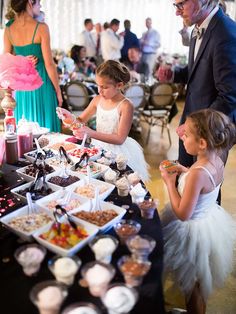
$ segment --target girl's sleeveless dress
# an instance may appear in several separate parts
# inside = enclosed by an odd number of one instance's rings
[[[43,83],[41,87],[33,91],[16,91],[16,107],[14,111],[17,123],[23,116],[29,121],[38,122],[41,127],[49,128],[51,132],[60,132],[60,122],[57,116],[56,112],[56,108],[58,105],[56,94],[54,87],[47,73],[44,62],[40,43],[34,43],[34,38],[40,23],[37,23],[32,39],[32,43],[27,45],[21,46],[16,46],[13,42],[11,36],[10,29],[10,25],[15,21],[11,19],[6,25],[9,29],[9,39],[13,46],[15,54],[18,55],[27,56],[32,55],[38,57],[36,68],[43,81]]]
[[[209,171],[204,167],[197,167],[205,170],[208,174],[214,186],[214,190],[208,193],[200,195],[195,209],[190,219],[183,221],[179,220],[175,215],[170,205],[166,206],[161,218],[163,228],[164,244],[164,265],[165,271],[171,272],[185,296],[190,297],[192,291],[196,282],[200,284],[201,292],[206,302],[209,295],[214,288],[222,286],[228,274],[232,271],[234,243],[236,238],[236,223],[228,213],[220,206],[216,202],[220,186],[216,186],[213,178]],[[181,174],[179,182],[178,189],[180,196],[183,192],[186,178],[189,172]]]
[[[125,155],[128,159],[128,166],[133,170],[138,172],[144,182],[149,180],[148,166],[145,160],[142,148],[133,138],[127,137],[124,143],[121,145],[112,144],[93,139],[91,143],[106,150],[111,151],[117,154],[121,153]],[[116,133],[118,128],[120,116],[119,113],[119,105],[126,99],[124,99],[114,108],[110,110],[106,110],[102,108],[102,104],[100,102],[97,106],[96,119],[96,131],[108,134]]]

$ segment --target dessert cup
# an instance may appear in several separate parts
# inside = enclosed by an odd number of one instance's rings
[[[106,234],[102,235],[99,235],[94,238],[89,244],[89,245],[91,249],[94,253],[95,255],[95,259],[98,261],[108,264],[111,262],[113,252],[115,251],[118,245],[118,240],[114,237],[110,235]]]
[[[53,274],[58,282],[61,282],[67,285],[72,285],[74,281],[74,278],[77,272],[81,265],[81,261],[77,256],[67,257],[56,256],[54,257],[48,261],[48,266],[50,270]]]
[[[37,274],[40,268],[41,263],[43,260],[46,254],[46,250],[45,248],[38,244],[28,244],[20,247],[15,251],[14,255],[17,261],[23,268],[25,275],[30,276]]]
[[[113,184],[115,184],[118,178],[119,178],[120,172],[117,170],[112,169],[108,169],[104,174],[103,176],[106,183],[107,182]]]
[[[146,235],[136,235],[129,237],[126,242],[127,245],[131,253],[133,258],[142,261],[147,261],[149,255],[153,250],[155,248],[156,242],[154,239]]]
[[[30,294],[30,298],[32,302],[36,305],[40,313],[41,314],[59,314],[60,309],[61,305],[68,294],[66,286],[53,280],[49,280],[51,281],[47,281],[41,282],[37,284],[31,289]]]
[[[151,262],[149,261],[140,261],[135,259],[131,256],[129,256],[125,255],[120,258],[117,263],[120,270],[124,277],[126,284],[130,287],[134,287],[139,286],[142,284],[143,278],[148,272],[151,266]]]
[[[114,229],[116,233],[119,237],[122,244],[124,244],[127,239],[131,236],[135,235],[140,231],[141,227],[141,225],[137,222],[134,220],[128,220],[122,219],[121,221],[114,225]]]
[[[101,314],[101,312],[94,304],[85,302],[78,302],[73,304],[72,304],[64,309],[62,312],[62,314]]]
[[[86,282],[87,282],[91,295],[98,297],[102,296],[106,290],[109,283],[111,281],[115,274],[115,270],[113,266],[109,264],[102,263],[98,261],[94,261],[86,264],[82,267],[81,272],[82,275]]]
[[[138,206],[140,209],[141,214],[142,218],[147,219],[152,219],[155,211],[158,206],[159,202],[160,201],[156,200],[148,199],[150,200],[145,200],[142,202],[138,203]]]
[[[108,314],[126,314],[130,312],[134,306],[137,301],[138,297],[138,295],[137,291],[133,288],[126,285],[122,283],[117,283],[109,286],[106,292],[102,297],[102,301],[108,310]]]

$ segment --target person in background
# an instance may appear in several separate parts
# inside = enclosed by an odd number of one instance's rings
[[[91,58],[91,57],[95,58],[96,56],[96,40],[95,35],[92,31],[94,27],[92,19],[88,18],[84,20],[84,26],[85,28],[79,36],[78,44],[81,46],[84,46],[86,49],[86,57]]]
[[[98,88],[99,95],[93,98],[93,99],[81,115],[77,118],[80,122],[87,123],[92,116],[96,115],[96,130],[92,130],[86,126],[74,129],[74,135],[80,139],[84,137],[85,134],[92,139],[92,144],[103,149],[119,154],[121,153],[128,158],[128,165],[140,174],[142,180],[147,181],[149,177],[146,163],[141,146],[133,139],[128,136],[132,124],[134,108],[132,104],[124,95],[122,91],[125,86],[130,80],[130,74],[128,68],[123,64],[117,61],[109,60],[100,65],[96,71],[96,81]],[[74,120],[70,112],[60,108],[58,112],[59,117],[69,119],[72,121]]]
[[[156,62],[157,54],[157,49],[161,46],[160,39],[160,35],[156,30],[152,28],[152,20],[150,17],[146,18],[146,23],[147,31],[142,34],[142,38],[140,40],[140,44],[142,55],[143,62],[148,64],[149,70],[149,76],[152,76],[154,67]]]
[[[131,28],[131,24],[130,20],[125,20],[124,23],[124,32],[121,33],[122,36],[124,36],[124,44],[121,50],[121,60],[119,61],[123,62],[128,61],[128,52],[129,48],[134,47],[135,47],[139,48],[140,46],[139,41],[136,35],[130,30]]]
[[[38,122],[41,127],[49,128],[50,131],[59,132],[60,130],[60,122],[56,114],[56,107],[62,105],[62,99],[61,90],[59,86],[58,76],[52,56],[50,45],[50,38],[48,26],[44,23],[37,22],[34,18],[40,14],[40,0],[10,0],[10,6],[15,14],[14,18],[7,23],[4,34],[4,52],[18,55],[29,56],[33,55],[36,59],[36,68],[43,81],[43,85],[39,89],[32,91],[16,91],[16,99],[17,105],[15,111],[15,115],[17,123],[23,116],[29,121]]]
[[[175,0],[174,5],[176,9],[176,15],[181,16],[184,22],[187,26],[195,26],[190,43],[188,66],[183,68],[179,67],[175,68],[174,72],[168,67],[160,67],[158,71],[158,77],[160,81],[167,81],[171,80],[177,83],[187,84],[185,104],[178,131],[180,137],[179,146],[179,162],[188,168],[194,163],[194,157],[186,152],[181,138],[184,130],[184,125],[187,115],[200,109],[209,108],[209,107],[222,112],[231,118],[234,123],[236,123],[236,87],[235,83],[236,79],[236,23],[231,19],[219,8],[217,0],[190,0],[182,2]],[[221,156],[225,163],[228,156]]]
[[[95,24],[96,36],[96,65],[100,65],[103,61],[101,49],[101,37],[103,32],[101,23],[97,23]]]
[[[109,28],[104,31],[101,38],[101,44],[102,56],[104,60],[115,60],[119,61],[121,57],[121,48],[123,47],[124,41],[124,37],[120,35],[117,34],[120,25],[120,21],[116,19],[113,19],[110,23],[110,24]]]
[[[79,73],[86,77],[88,77],[92,75],[90,74],[94,74],[96,67],[94,58],[93,60],[86,57],[86,48],[83,46],[75,45],[71,48],[70,55],[71,59],[73,59],[75,64],[75,66],[74,71]]]
[[[128,60],[123,63],[128,67],[129,71],[130,69],[131,80],[135,81],[136,82],[140,82],[144,83],[147,78],[148,80],[148,75],[149,71],[147,63],[144,63],[142,59],[142,55],[140,49],[137,47],[132,47],[128,49]]]
[[[191,113],[186,120],[183,142],[187,152],[192,155],[196,156],[196,161],[189,169],[180,164],[168,168],[164,168],[165,162],[160,164],[160,171],[168,191],[170,202],[162,211],[161,220],[163,228],[164,250],[164,272],[171,272],[174,276],[174,280],[179,286],[186,299],[187,314],[204,314],[206,310],[206,303],[209,296],[215,288],[221,287],[229,274],[232,270],[234,246],[236,238],[236,224],[233,219],[216,201],[221,184],[224,179],[224,164],[219,155],[227,153],[234,143],[236,135],[236,128],[227,116],[222,113],[209,108]],[[180,175],[178,187],[176,187],[176,175]],[[172,313],[184,313],[177,310]]]

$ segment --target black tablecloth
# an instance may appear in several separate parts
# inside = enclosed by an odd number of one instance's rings
[[[22,243],[18,237],[11,233],[1,225],[0,232],[0,312],[6,314],[34,314],[38,313],[37,309],[32,303],[29,298],[29,293],[32,287],[37,283],[46,280],[54,279],[54,277],[47,267],[47,261],[55,254],[48,252],[41,266],[39,273],[33,277],[28,277],[24,275],[21,267],[14,258],[14,252]],[[134,204],[132,204],[130,196],[124,197],[119,197],[116,188],[111,195],[107,198],[107,201],[112,201],[119,206],[126,205],[130,206],[124,218],[133,219],[141,223],[141,227],[140,234],[146,234],[152,237],[156,240],[156,247],[149,257],[152,263],[152,266],[149,272],[145,277],[142,285],[137,288],[139,294],[139,298],[137,304],[131,312],[133,314],[140,314],[149,313],[147,314],[165,313],[162,288],[163,249],[163,244],[161,228],[158,213],[156,212],[153,219],[149,220],[145,220],[141,218],[139,208]],[[102,311],[102,313],[107,313],[99,298],[96,298],[90,295],[87,288],[81,287],[78,282],[81,277],[79,270],[73,285],[68,288],[68,296],[62,306],[62,309],[71,303],[83,301],[95,303]],[[113,253],[112,263],[115,267],[117,271],[112,283],[117,282],[125,282],[117,267],[117,260],[123,255],[130,253],[125,245],[119,245],[117,250]],[[0,197],[8,193],[7,185],[17,182],[17,177],[14,171],[14,167],[5,167],[4,172],[8,171],[7,182],[3,185],[0,193]],[[94,256],[88,245],[76,254],[81,258],[82,264],[94,260]],[[113,228],[107,232],[116,237]],[[13,209],[21,205],[16,203],[13,207]],[[18,180],[17,184],[21,183]]]

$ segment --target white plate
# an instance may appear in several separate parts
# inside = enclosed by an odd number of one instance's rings
[[[40,238],[40,235],[46,232],[51,228],[52,224],[49,224],[33,233],[33,236],[37,242],[44,246],[45,247],[49,250],[59,255],[64,256],[71,256],[73,255],[81,249],[90,241],[94,238],[97,233],[99,229],[97,228],[93,225],[77,218],[73,220],[75,221],[77,225],[81,225],[86,231],[88,233],[88,237],[84,239],[77,244],[73,247],[69,249],[65,249],[56,245],[52,244],[46,240]],[[59,221],[64,222],[67,220],[63,218]]]
[[[126,209],[123,208],[115,205],[111,203],[103,201],[100,201],[101,210],[105,210],[112,209],[117,213],[117,216],[113,219],[109,221],[109,222],[102,226],[98,226],[94,224],[97,228],[98,227],[101,232],[105,232],[110,229],[113,225],[120,221],[125,214],[126,213]],[[72,215],[82,210],[88,211],[90,210],[91,202],[87,202],[87,203],[82,204],[79,208],[71,210],[70,213]],[[78,219],[77,216],[76,219]]]
[[[20,190],[26,190],[24,189],[29,188],[32,183],[32,181],[27,183],[26,183],[22,185],[18,186],[15,188],[11,189],[11,193],[13,193],[15,195],[21,200],[26,203],[27,202],[26,197],[20,194],[19,193]],[[55,185],[50,183],[48,183],[49,188],[51,188],[53,192],[51,194],[55,192],[56,191],[61,189],[61,187]]]
[[[16,234],[21,238],[26,241],[32,241],[33,239],[32,235],[36,230],[30,232],[26,232],[19,230],[16,229],[10,225],[9,224],[11,220],[17,217],[24,216],[28,214],[28,205],[25,206],[5,216],[0,219],[1,223],[5,225],[9,230]],[[53,220],[53,217],[51,213],[47,211],[46,212],[43,208],[36,204],[34,204],[36,212],[42,212],[47,213]],[[41,229],[43,227],[41,227],[37,229]]]
[[[52,201],[57,200],[59,200],[65,196],[69,191],[64,189],[62,190],[56,191],[56,192],[49,195],[43,198],[36,201],[36,203],[47,210],[52,212],[52,210],[48,208],[47,204]],[[85,203],[88,202],[88,199],[83,197],[76,193],[72,193],[71,195],[71,199],[78,199],[80,202],[82,204],[78,206],[80,206]],[[75,209],[74,207],[73,211]]]
[[[91,178],[89,182],[95,186],[102,187],[104,187],[105,191],[103,193],[99,194],[99,198],[102,200],[103,200],[109,196],[114,189],[115,187],[115,185],[105,182],[95,179]],[[88,179],[86,176],[85,178],[75,183],[72,188],[73,188],[73,191],[78,194],[89,199],[93,198],[94,197],[85,196],[84,194],[78,193],[76,192],[76,188],[81,187],[82,187],[88,184]],[[71,189],[69,185],[69,187],[65,189]]]
[[[79,179],[80,180],[76,182],[69,185],[65,187],[60,186],[62,187],[61,188],[65,189],[66,188],[70,188],[71,186],[71,188],[77,184],[81,180],[85,178],[85,175],[81,174],[77,172],[72,171],[68,169],[66,169],[66,173],[69,175],[78,177]],[[61,176],[62,172],[62,167],[60,170],[59,167],[56,171],[47,175],[46,178],[47,182],[50,178],[57,176]],[[58,187],[59,186],[54,183],[50,182],[48,183],[51,183],[53,185]]]
[[[90,162],[94,170],[92,171],[91,169],[91,177],[94,178],[98,178],[102,176],[109,168],[108,166],[100,164],[96,162],[90,161],[92,162]],[[87,166],[86,166],[82,168],[77,168],[77,170],[74,170],[74,165],[73,167],[72,165],[71,170],[84,175],[87,175]]]
[[[16,171],[19,175],[20,176],[28,182],[32,181],[36,178],[33,176],[29,176],[31,175],[26,174],[26,172],[25,172],[28,167],[29,166],[27,166],[20,168],[16,169]],[[55,168],[54,171],[55,173]]]

